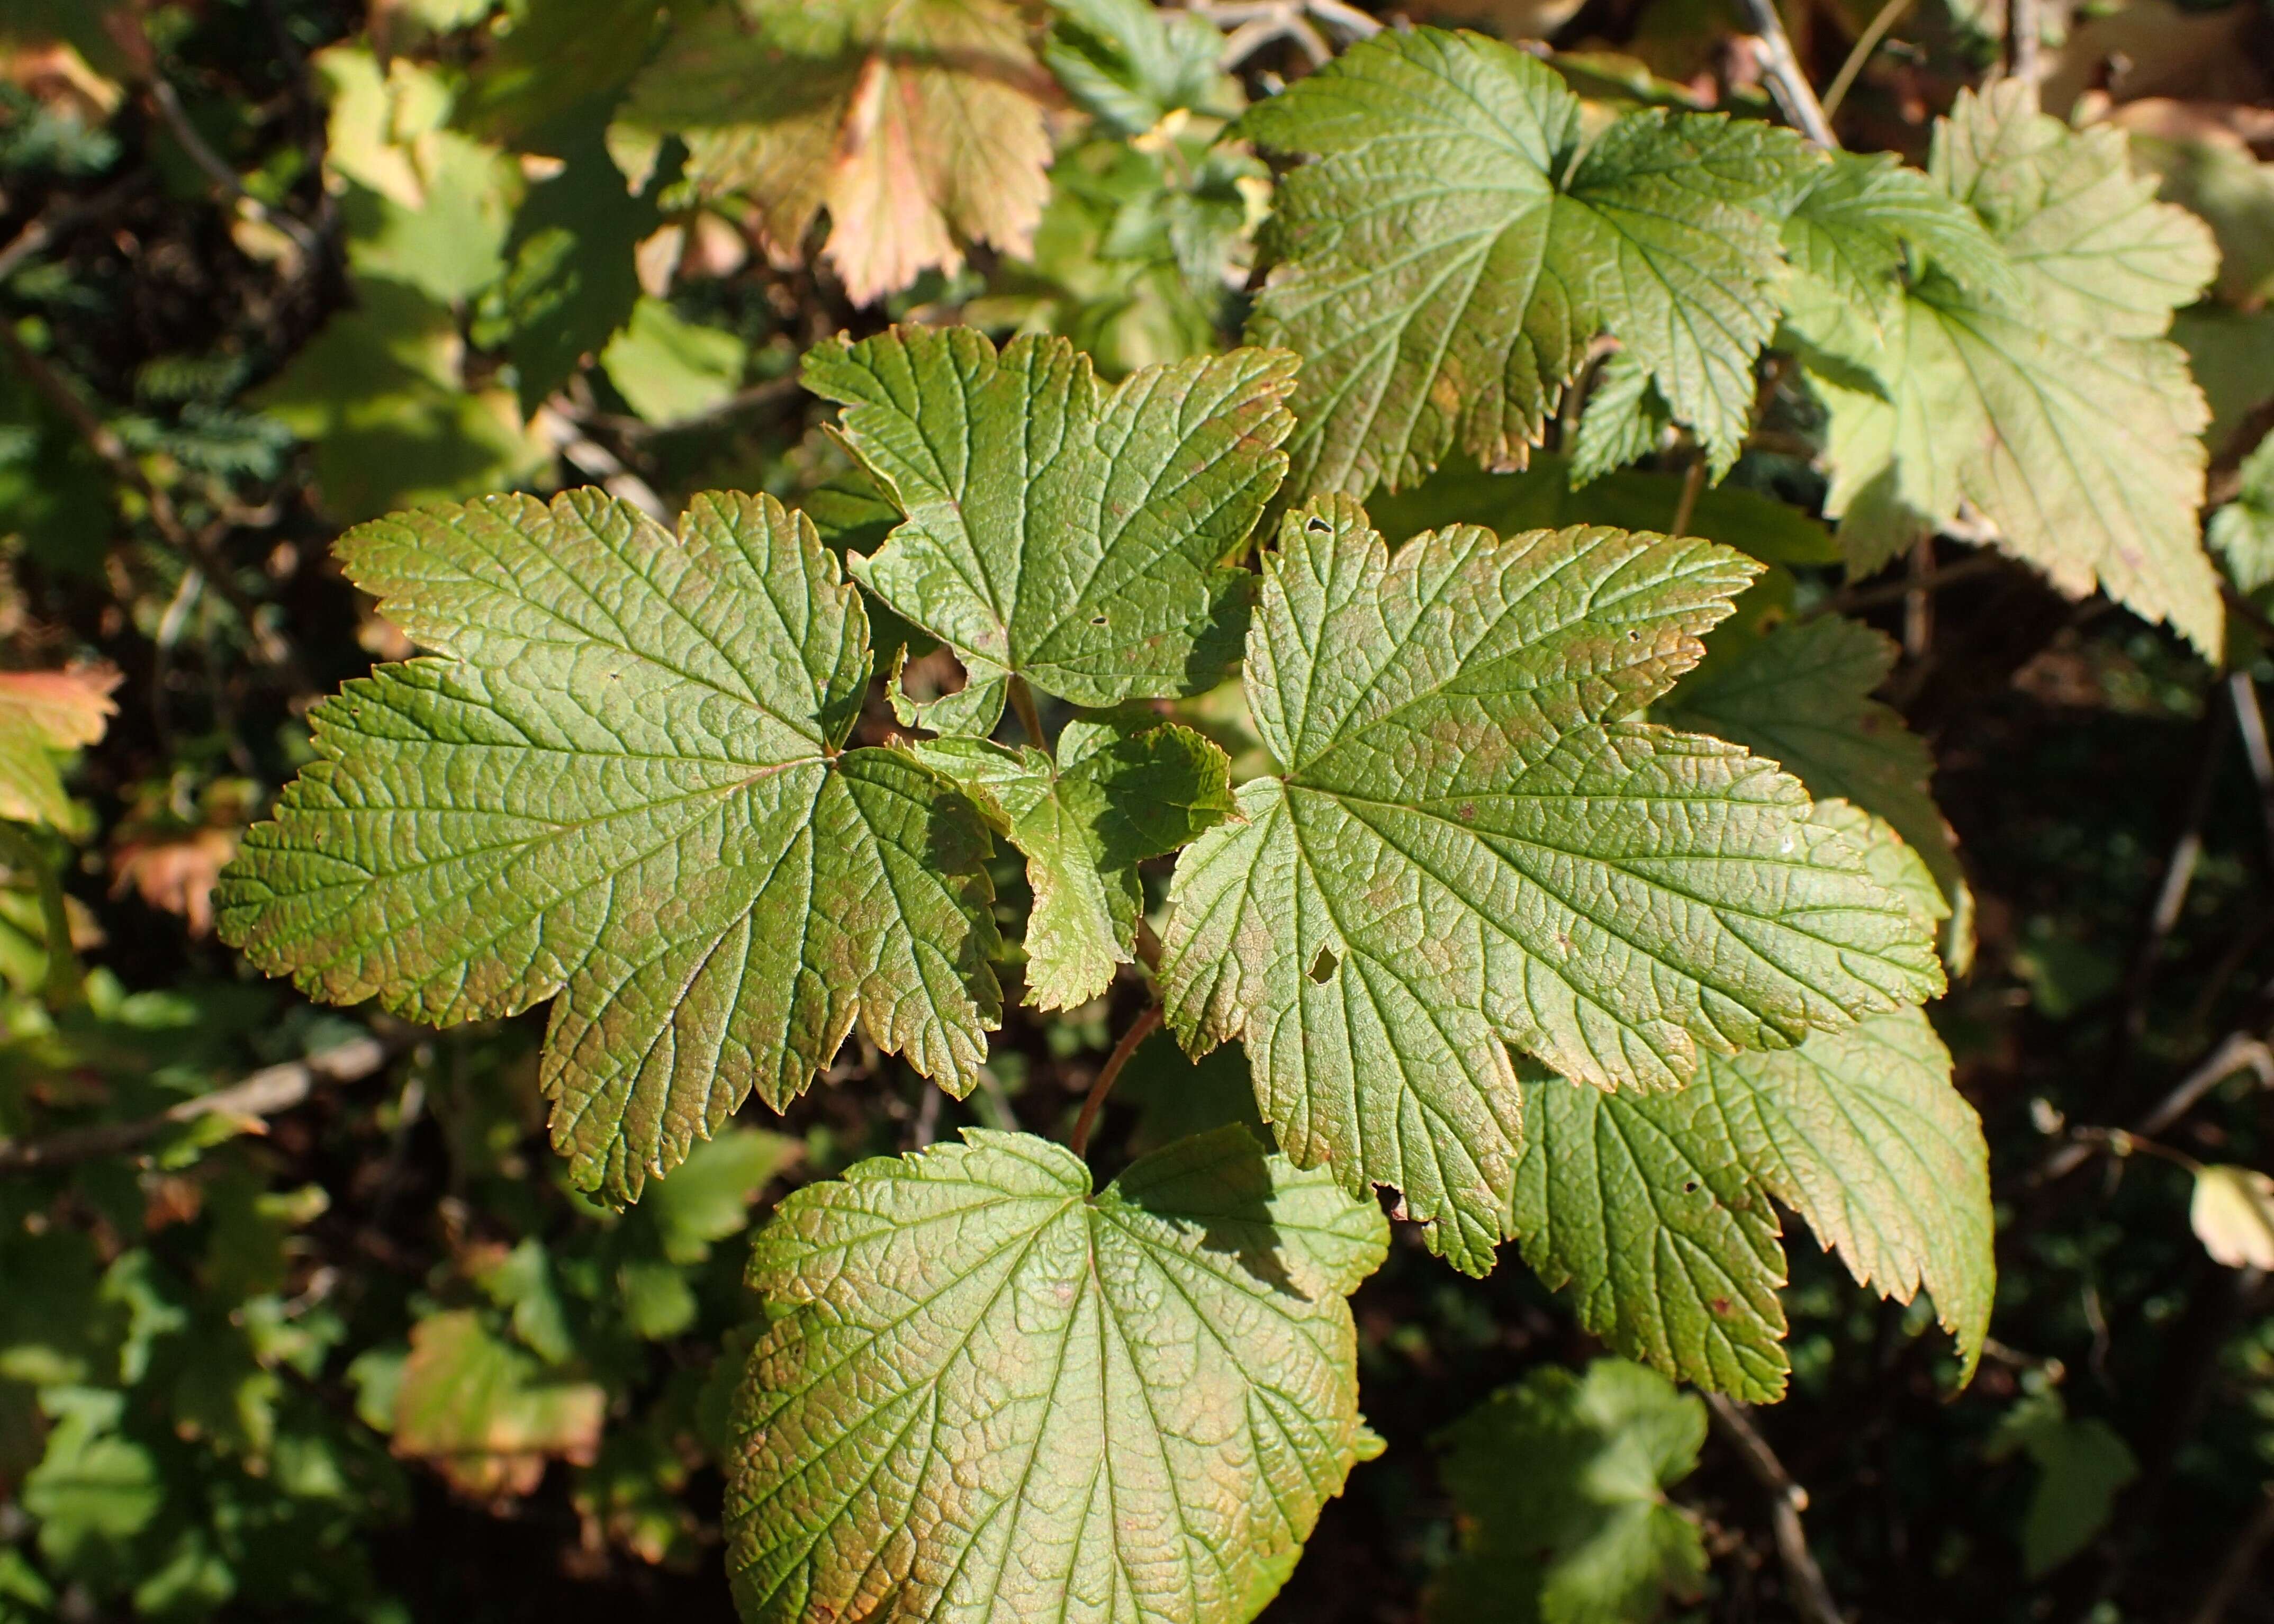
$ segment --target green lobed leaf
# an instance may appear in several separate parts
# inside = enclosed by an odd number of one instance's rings
[[[2020,1532],[2024,1569],[2032,1580],[2048,1574],[2083,1550],[2111,1521],[2119,1492],[2139,1474],[2139,1463],[2123,1439],[2106,1421],[2097,1417],[2070,1417],[2059,1390],[2048,1390],[2023,1399],[2002,1418],[1986,1452],[1994,1462],[2019,1450],[2030,1457],[2037,1473]]]
[[[2183,211],[2153,200],[2153,182],[2130,174],[2121,136],[2112,131],[2077,132],[2038,112],[2031,86],[2005,79],[1979,95],[1967,91],[1937,133],[1932,172],[1951,196],[1969,205],[2007,252],[2026,295],[2021,310],[2001,310],[1948,275],[1930,274],[1907,291],[1885,328],[1886,362],[1875,380],[1847,372],[1816,380],[1832,416],[1827,454],[1834,476],[1826,510],[1841,515],[1853,568],[1872,569],[1972,502],[1997,528],[1999,547],[2039,567],[2062,590],[2080,597],[2098,586],[2148,619],[2166,620],[2209,655],[2218,652],[2225,627],[2216,575],[2201,547],[2196,512],[2203,494],[2205,405],[2179,348],[2165,338],[2172,309],[2200,292],[2217,263],[2207,229]]]
[[[1109,706],[1132,697],[1182,695],[1212,687],[1236,658],[1252,577],[1227,563],[1241,549],[1286,466],[1278,445],[1292,425],[1282,402],[1294,379],[1293,355],[1251,349],[1141,370],[1109,391],[1100,387],[1088,358],[1063,339],[1020,337],[999,353],[978,333],[961,327],[936,332],[900,327],[856,344],[824,345],[808,352],[803,376],[813,392],[844,404],[844,439],[908,516],[875,554],[848,560],[853,574],[898,613],[955,649],[977,688],[1015,675],[1078,705]],[[960,718],[957,726],[983,735],[1000,710]]]
[[[1298,350],[1306,365],[1291,402],[1300,425],[1290,446],[1295,493],[1412,485],[1457,446],[1487,464],[1522,461],[1599,328],[1617,336],[1678,418],[1697,429],[1718,473],[1733,462],[1754,401],[1753,360],[1774,326],[1781,259],[1774,202],[1821,162],[1788,132],[1758,122],[1645,109],[1628,114],[1583,147],[1578,98],[1533,56],[1480,35],[1426,28],[1379,34],[1245,115],[1240,129],[1261,146],[1314,157],[1283,180],[1271,234],[1281,265],[1259,298],[1249,336]]]
[[[1844,834],[1817,820],[1799,784],[1736,748],[1631,719],[1699,657],[1699,641],[1758,567],[1714,544],[1589,528],[1500,538],[1472,526],[1421,535],[1392,557],[1354,501],[1330,496],[1284,519],[1250,637],[1246,689],[1260,736],[1284,772],[1242,786],[1239,822],[1209,831],[1179,858],[1163,966],[1167,1019],[1193,1053],[1243,1037],[1264,1114],[1299,1166],[1329,1162],[1350,1191],[1391,1184],[1448,1260],[1481,1274],[1503,1234],[1522,1134],[1512,1044],[1596,1088],[1678,1089],[1706,1052],[1777,1046],[1933,995],[1943,983],[1926,929]]]
[[[1448,1447],[1442,1475],[1462,1519],[1461,1546],[1427,1594],[1426,1617],[1449,1624],[1488,1619],[1508,1624],[1643,1624],[1660,1616],[1669,1596],[1695,1597],[1708,1561],[1698,1523],[1666,1500],[1664,1491],[1694,1471],[1707,1428],[1704,1404],[1654,1372],[1620,1359],[1594,1360],[1582,1375],[1556,1366],[1530,1371],[1520,1383],[1500,1390],[1439,1438]]]
[[[1158,9],[1147,0],[1053,0],[1057,18],[1043,50],[1044,60],[1068,94],[1111,133],[1126,138],[1145,135],[1173,110],[1185,109],[1223,113],[1238,110],[1239,94],[1223,71],[1224,36],[1213,20],[1193,11]]]
[[[607,1401],[606,1391],[592,1382],[567,1380],[548,1372],[535,1358],[489,1332],[478,1312],[459,1310],[430,1315],[412,1327],[411,1349],[394,1398],[393,1447],[403,1455],[428,1461],[468,1494],[488,1497],[531,1492],[553,1456],[589,1462],[597,1448]]]
[[[1073,1008],[1104,992],[1118,965],[1132,962],[1134,929],[1144,902],[1138,862],[1174,852],[1231,815],[1230,763],[1220,748],[1189,728],[1173,725],[1146,726],[1135,718],[1068,723],[1052,756],[1030,747],[1013,749],[979,738],[946,738],[916,746],[917,757],[962,788],[1025,856],[1034,901],[1026,932],[1028,1004],[1046,1010]]]
[[[1030,1136],[966,1129],[963,1143],[855,1165],[842,1181],[809,1186],[786,1200],[754,1244],[750,1279],[777,1309],[736,1400],[727,1515],[729,1571],[749,1624],[825,1618],[1113,1620],[1241,1624],[1267,1601],[1352,1465],[1380,1447],[1358,1415],[1354,1328],[1344,1297],[1382,1259],[1387,1229],[1377,1209],[1262,1151],[1236,1126],[1165,1147],[1093,1196],[1088,1169],[1065,1147]]]
[[[1885,820],[1923,860],[1954,910],[1965,884],[1952,835],[1927,787],[1934,763],[1924,741],[1909,731],[1898,713],[1870,697],[1891,672],[1898,651],[1890,638],[1856,621],[1826,614],[1781,627],[1713,655],[1652,712],[1668,725],[1712,734],[1775,761],[1820,800],[1843,799]]]
[[[1621,1352],[1684,1379],[1763,1402],[1782,1396],[1784,1318],[1774,1292],[1785,1274],[1772,1196],[1801,1215],[1860,1282],[1901,1300],[1928,1289],[1970,1373],[1987,1327],[1995,1276],[1986,1153],[1977,1116],[1950,1085],[1950,1058],[1920,1011],[1872,1017],[1845,1032],[1817,1034],[1794,1050],[1710,1057],[1687,1088],[1670,1096],[1606,1095],[1548,1077],[1525,1088],[1527,1140],[1513,1212],[1526,1259],[1550,1286],[1571,1290],[1582,1325]]]
[[[553,1134],[580,1184],[629,1201],[754,1092],[778,1109],[827,1064],[856,1019],[872,1040],[957,1093],[973,1086],[998,1010],[985,830],[968,804],[903,750],[842,748],[870,669],[863,611],[809,523],[767,497],[698,496],[675,537],[627,505],[584,490],[544,503],[512,496],[401,515],[359,528],[340,544],[345,568],[413,640],[443,656],[381,667],[314,711],[316,760],[282,795],[275,822],[255,827],[215,895],[222,934],[260,966],[335,1004],[374,998],[398,1012],[441,1025],[511,1013],[557,995],[539,1073],[553,1105]]]
[[[1786,320],[1807,348],[1876,375],[1885,375],[1888,327],[1900,320],[1905,269],[1934,265],[1993,308],[2012,310],[2026,301],[2022,283],[2002,247],[1973,213],[1928,175],[1901,164],[1890,154],[1858,154],[1837,152],[1784,219],[1781,239],[1792,270],[1782,293]]]

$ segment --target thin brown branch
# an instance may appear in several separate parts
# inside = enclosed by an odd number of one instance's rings
[[[1907,12],[1915,0],[1887,0],[1860,36],[1822,98],[1823,111],[1827,123],[1835,117],[1850,89],[1888,32]]]
[[[1158,1004],[1151,1004],[1139,1015],[1117,1044],[1087,1095],[1068,1140],[1069,1147],[1077,1156],[1084,1155],[1096,1119],[1108,1094],[1133,1054],[1161,1025],[1162,1011]]]
[[[239,176],[215,153],[192,123],[172,85],[162,76],[153,73],[147,85],[148,98],[178,145],[202,172],[211,178],[243,216],[283,232],[303,253],[313,259],[321,247],[315,234],[303,222],[290,215],[267,207],[245,189]]]
[[[1930,592],[1995,571],[2005,561],[1996,555],[1983,553],[1938,568],[1924,575],[1911,575],[1900,581],[1844,588],[1830,595],[1814,613],[1847,612],[1897,600],[1906,600],[1915,592]]]
[[[2238,729],[2259,799],[2261,815],[2268,839],[2268,856],[2274,860],[2274,748],[2270,748],[2268,730],[2255,684],[2246,670],[2231,671],[2227,681]]]
[[[1760,44],[1763,72],[1775,102],[1788,121],[1814,144],[1831,150],[1841,146],[1807,77],[1798,63],[1773,0],[1743,0],[1743,11]]]
[[[131,1122],[105,1124],[64,1131],[37,1140],[0,1141],[0,1173],[21,1173],[63,1166],[131,1150],[163,1133],[211,1114],[260,1121],[305,1102],[317,1081],[344,1083],[357,1080],[380,1071],[394,1051],[394,1045],[366,1034],[301,1060],[267,1067],[227,1087],[177,1103],[159,1115]]]
[[[1686,470],[1670,527],[1670,534],[1676,537],[1687,535],[1698,498],[1704,487],[1706,471],[1706,461],[1703,448],[1698,448]]]
[[[1751,1423],[1746,1407],[1721,1395],[1710,1392],[1705,1395],[1715,1425],[1736,1449],[1754,1478],[1769,1496],[1774,1536],[1789,1587],[1791,1606],[1809,1624],[1845,1624],[1841,1613],[1808,1545],[1801,1517],[1810,1500],[1805,1489],[1794,1480],[1766,1439]]]
[[[2251,1578],[2265,1545],[2274,1536],[2274,1486],[2270,1486],[2263,1494],[2258,1511],[2243,1527],[2192,1617],[2189,1624],[2221,1624],[2231,1605],[2240,1597]]]
[[[1038,748],[1048,748],[1035,703],[1030,688],[1022,677],[1013,674],[1008,680],[1007,688],[1009,702],[1030,744]]]

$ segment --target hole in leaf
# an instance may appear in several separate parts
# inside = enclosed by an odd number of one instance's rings
[[[1305,528],[1307,532],[1314,535],[1326,535],[1329,533],[1331,527],[1321,516],[1314,515],[1308,519]]]
[[[1337,966],[1337,959],[1331,949],[1322,947],[1312,964],[1308,972],[1309,979],[1315,983],[1323,983],[1334,974]]]
[[[1107,617],[1102,613],[1092,618],[1090,624],[1100,628],[1107,627],[1109,622]]]
[[[1695,1178],[1685,1181],[1683,1187],[1685,1192],[1695,1192],[1698,1188],[1698,1182]]]

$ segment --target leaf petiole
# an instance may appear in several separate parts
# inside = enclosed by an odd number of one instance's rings
[[[1159,1003],[1149,1004],[1119,1040],[1099,1074],[1084,1101],[1068,1140],[1069,1147],[1077,1157],[1086,1155],[1087,1146],[1097,1116],[1118,1077],[1137,1049],[1160,1026],[1163,1012]]]

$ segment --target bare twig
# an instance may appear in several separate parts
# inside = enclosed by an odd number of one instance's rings
[[[1788,121],[1816,145],[1831,150],[1841,146],[1825,112],[1796,56],[1773,0],[1743,0],[1743,11],[1761,45],[1762,68],[1773,96]]]
[[[1843,588],[1828,596],[1818,608],[1810,613],[1847,612],[1910,597],[1914,593],[1939,590],[1949,585],[1995,571],[2005,561],[1996,555],[1982,553],[1937,568],[1924,575],[1912,575],[1901,581]]]
[[[2173,1124],[2221,1082],[2246,1068],[2256,1073],[2263,1086],[2274,1086],[2274,1052],[2262,1036],[2240,1028],[2225,1035],[2155,1107],[2142,1116],[2128,1132],[2132,1139],[2151,1139]],[[2105,1141],[2105,1132],[2082,1131],[2047,1156],[2031,1176],[2031,1184],[2050,1184],[2067,1176],[2090,1155],[2097,1145]]]
[[[1909,585],[1903,597],[1903,645],[1906,655],[1915,660],[1924,658],[1932,645],[1933,599],[1923,583],[1936,574],[1933,538],[1930,536],[1916,541],[1909,558]]]
[[[1027,736],[1028,742],[1037,748],[1046,748],[1046,741],[1032,691],[1022,677],[1013,673],[1009,679],[1007,688],[1009,702]]]
[[[631,505],[663,524],[670,525],[673,515],[662,499],[644,479],[631,470],[613,453],[580,430],[568,415],[549,409],[539,413],[535,425],[572,466],[598,482],[610,495]]]
[[[247,192],[237,173],[215,153],[192,123],[172,85],[162,76],[153,72],[147,85],[149,99],[174,138],[199,169],[214,180],[243,216],[282,231],[303,253],[313,258],[321,247],[314,232],[290,214],[270,209]]]
[[[2274,1539],[2274,1485],[2264,1491],[2258,1510],[2240,1531],[2191,1619],[2191,1624],[2221,1624],[2231,1604],[2240,1596],[2257,1566],[2261,1553],[2270,1539]]]
[[[1907,12],[1915,0],[1887,0],[1861,34],[1822,98],[1822,109],[1827,123],[1834,117],[1850,89],[1887,33]]]
[[[99,1124],[62,1132],[41,1139],[0,1142],[0,1173],[34,1171],[131,1150],[170,1129],[216,1114],[259,1121],[302,1104],[318,1081],[345,1083],[373,1074],[388,1062],[395,1046],[366,1034],[301,1060],[263,1068],[232,1086],[177,1103],[158,1116],[131,1122]]]
[[[1844,1624],[1843,1619],[1808,1545],[1800,1515],[1810,1502],[1805,1489],[1793,1479],[1773,1450],[1751,1422],[1744,1406],[1721,1395],[1710,1392],[1705,1395],[1716,1426],[1735,1447],[1751,1473],[1770,1497],[1773,1530],[1791,1593],[1789,1598],[1796,1612],[1810,1624]]]
[[[2228,686],[2239,732],[2251,773],[2258,792],[2261,814],[2267,832],[2270,859],[2274,859],[2274,750],[2270,750],[2267,726],[2255,685],[2247,671],[2238,670],[2229,673]]]
[[[1697,451],[1686,470],[1670,527],[1670,534],[1679,537],[1688,534],[1697,502],[1704,486],[1706,471],[1706,458],[1701,447]]]
[[[2035,84],[2044,76],[2041,46],[2043,27],[2039,0],[2008,0],[2007,11],[2008,71],[2012,77]]]
[[[1096,1117],[1120,1072],[1139,1047],[1161,1025],[1162,1012],[1159,1004],[1151,1004],[1139,1015],[1116,1045],[1085,1099],[1067,1143],[1076,1156],[1084,1155]]]

